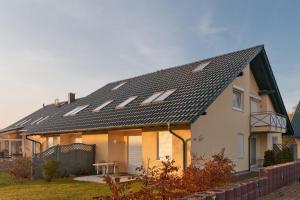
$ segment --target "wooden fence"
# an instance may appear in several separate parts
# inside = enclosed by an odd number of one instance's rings
[[[62,176],[74,175],[85,174],[91,174],[94,170],[93,165],[91,165],[95,163],[95,145],[89,145],[78,143],[67,145],[60,145],[54,146],[50,148],[45,151],[35,155],[32,159],[32,175],[33,179],[37,179],[42,178],[42,166],[45,161],[50,160],[55,160],[59,162],[59,174]]]

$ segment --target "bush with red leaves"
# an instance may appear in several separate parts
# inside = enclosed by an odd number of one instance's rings
[[[231,160],[225,157],[224,149],[219,153],[212,156],[210,160],[205,160],[204,157],[198,157],[194,156],[192,160],[192,164],[185,170],[181,173],[176,165],[174,160],[170,160],[167,156],[166,161],[162,161],[162,166],[160,167],[155,166],[150,168],[145,169],[144,166],[138,169],[140,173],[137,179],[142,185],[141,189],[137,192],[126,192],[130,187],[131,183],[120,183],[119,179],[114,181],[111,177],[107,176],[105,178],[106,183],[108,184],[111,191],[111,196],[104,196],[92,198],[95,200],[171,200],[177,198],[183,197],[187,195],[206,190],[218,188],[224,186],[232,181],[235,165]]]

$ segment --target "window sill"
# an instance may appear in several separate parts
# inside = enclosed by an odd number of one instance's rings
[[[239,111],[239,112],[243,112],[244,110],[240,108],[232,107],[232,110]]]

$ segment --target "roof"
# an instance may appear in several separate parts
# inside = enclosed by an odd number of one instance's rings
[[[251,69],[255,71],[254,75],[258,82],[260,89],[271,89],[276,91],[271,99],[277,112],[287,116],[286,111],[271,69],[265,53],[264,47],[262,45],[218,56],[171,68],[108,84],[89,95],[71,104],[66,105],[62,107],[44,123],[28,128],[28,132],[34,134],[69,132],[95,130],[104,130],[122,128],[141,127],[161,125],[166,125],[167,123],[178,124],[191,124],[202,115],[211,104],[225,89],[244,69],[247,65],[251,63]],[[176,89],[176,91],[163,102],[146,105],[140,105],[144,100],[156,92],[169,90]],[[63,115],[82,105],[89,105],[88,107],[75,115],[66,117]],[[116,109],[116,106],[132,96],[138,97],[122,109]],[[110,100],[114,101],[98,112],[92,112],[95,108]],[[198,72],[192,72],[197,66],[206,62],[210,62],[204,69]],[[118,88],[114,89],[123,82],[127,83]],[[260,77],[261,73],[265,76]],[[291,134],[292,129],[290,125]]]
[[[300,135],[300,100],[299,102],[294,113],[292,120],[292,123],[291,121],[294,130],[294,134],[295,132],[294,136],[299,137]]]
[[[33,113],[23,118],[11,125],[1,130],[0,129],[0,134],[3,133],[13,131],[18,131],[25,132],[28,130],[26,129],[32,128],[38,124],[32,122],[36,122],[39,120],[46,119],[42,122],[40,122],[41,125],[44,121],[44,123],[61,108],[63,108],[64,107],[66,102],[61,102],[58,106],[54,104],[51,104],[44,106]],[[21,122],[25,123],[23,125],[19,125],[23,123]],[[47,118],[45,117],[50,116]]]

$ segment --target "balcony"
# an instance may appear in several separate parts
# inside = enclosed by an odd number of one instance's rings
[[[286,117],[280,114],[272,112],[259,112],[255,113],[251,113],[251,117],[250,121],[251,127],[251,131],[252,133],[267,132],[272,132],[285,133],[287,124]]]

